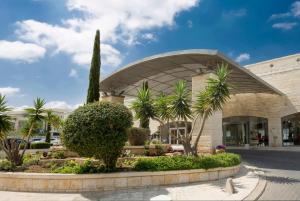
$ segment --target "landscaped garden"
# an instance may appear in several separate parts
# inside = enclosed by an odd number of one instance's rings
[[[216,72],[216,78],[209,78],[205,89],[197,95],[197,99],[192,106],[191,98],[184,81],[177,82],[171,95],[162,94],[157,97],[152,97],[148,83],[144,82],[141,88],[137,90],[137,98],[129,108],[121,104],[103,101],[99,101],[99,77],[100,71],[99,32],[96,33],[94,49],[87,100],[85,105],[80,107],[70,114],[63,124],[62,134],[63,148],[51,148],[45,151],[28,152],[28,149],[49,148],[49,143],[39,143],[29,146],[29,141],[35,128],[43,122],[47,122],[49,127],[58,121],[49,110],[45,110],[45,101],[40,98],[35,99],[33,108],[26,109],[28,118],[28,126],[21,135],[21,141],[13,138],[9,134],[12,129],[11,118],[7,113],[10,109],[5,101],[5,97],[0,95],[0,148],[4,151],[6,159],[0,160],[0,171],[32,172],[45,173],[72,173],[76,174],[139,171],[163,171],[174,170],[207,169],[222,167],[230,167],[239,165],[241,160],[238,154],[225,153],[225,147],[221,145],[217,147],[217,154],[198,154],[198,144],[207,118],[216,110],[220,110],[229,97],[229,87],[227,83],[227,78],[230,73],[225,65],[219,66]],[[174,137],[185,149],[181,152],[172,151],[169,144],[164,144],[158,139],[151,139],[149,127],[150,119],[157,121],[162,125],[169,125],[169,121],[184,122],[186,129],[188,120],[195,122],[198,118],[202,119],[201,128],[195,133],[193,125],[191,131]],[[123,146],[127,145],[143,145],[143,153],[134,154]],[[139,128],[132,127],[134,118],[140,122]],[[131,111],[134,111],[134,117]]]

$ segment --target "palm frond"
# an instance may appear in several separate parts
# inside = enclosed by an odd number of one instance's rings
[[[207,116],[211,115],[214,111],[219,110],[221,110],[223,106],[228,100],[230,96],[230,87],[228,83],[227,84],[227,80],[230,74],[230,72],[228,69],[228,65],[222,64],[220,65],[219,65],[216,71],[216,78],[209,78],[207,82],[207,85],[204,91],[203,91],[198,94],[196,102],[194,106],[195,112],[196,113],[202,115],[206,114]]]
[[[174,91],[172,96],[171,97],[171,111],[174,117],[178,119],[179,120],[186,120],[192,117],[192,114],[190,106],[191,100],[190,94],[186,86],[186,82],[182,80],[179,80],[175,85]]]

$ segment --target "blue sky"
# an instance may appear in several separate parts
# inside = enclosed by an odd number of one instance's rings
[[[185,49],[217,49],[243,65],[300,52],[300,1],[290,0],[165,0],[130,0],[126,1],[118,0],[0,0],[0,93],[6,94],[9,104],[18,107],[32,104],[34,97],[41,97],[46,99],[49,107],[73,108],[85,101],[93,40],[96,28],[101,30],[102,78],[128,63],[147,56],[164,52]]]

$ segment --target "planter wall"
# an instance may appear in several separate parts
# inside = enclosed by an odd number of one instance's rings
[[[230,177],[238,173],[241,166],[233,166],[235,167],[219,168],[205,170],[201,169],[173,171],[149,172],[136,172],[118,173],[96,174],[84,174],[80,175],[70,174],[57,174],[35,173],[22,173],[0,172],[0,190],[34,192],[77,192],[100,191],[115,190],[140,187],[155,186],[178,184],[215,180]]]

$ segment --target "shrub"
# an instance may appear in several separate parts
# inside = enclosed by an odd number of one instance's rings
[[[50,148],[51,144],[46,142],[36,142],[31,144],[30,145],[30,149],[46,149]]]
[[[127,130],[127,134],[130,145],[135,146],[144,145],[145,141],[147,141],[149,137],[150,133],[150,131],[149,129],[133,127],[128,129]]]
[[[138,171],[161,171],[174,170],[197,169],[207,169],[221,167],[227,167],[234,166],[240,164],[241,160],[239,155],[235,154],[228,153],[219,154],[208,156],[197,156],[199,157],[191,156],[179,156],[167,157],[167,156],[148,158],[139,158],[135,164],[134,169]]]
[[[51,157],[58,159],[62,159],[66,158],[65,155],[64,151],[56,151],[58,152],[53,152],[51,155]]]
[[[14,169],[14,165],[9,161],[5,159],[6,160],[0,160],[0,171],[10,171]]]
[[[66,147],[70,150],[76,152],[82,156],[93,157],[103,160],[107,169],[114,169],[118,158],[122,152],[124,145],[127,140],[126,130],[132,125],[132,114],[126,107],[120,104],[105,102],[98,102],[96,103],[88,104],[75,110],[72,114],[70,114],[65,123],[63,131],[63,140]]]
[[[94,173],[103,172],[106,170],[102,167],[104,166],[98,166],[100,167],[95,166],[91,160],[87,160],[82,164],[80,164],[74,161],[70,161],[66,162],[62,167],[55,168],[57,167],[53,166],[54,169],[51,171],[54,173],[71,174],[75,174]]]
[[[21,164],[25,167],[27,167],[33,165],[38,165],[39,161],[40,161],[41,155],[37,154],[26,154],[25,156],[24,154],[23,160],[23,164]]]
[[[162,144],[162,142],[158,139],[152,139],[150,143],[150,144],[154,144],[154,145],[158,144]]]

